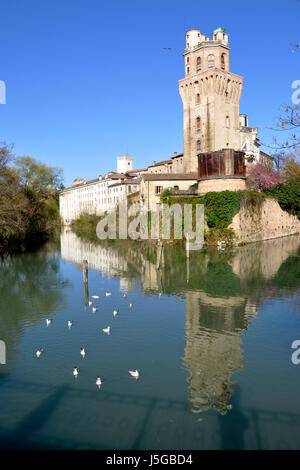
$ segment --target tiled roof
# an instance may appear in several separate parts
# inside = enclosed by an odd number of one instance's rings
[[[170,160],[161,161],[152,165],[151,164],[148,168],[154,167],[166,164],[172,163],[172,162],[171,158]]]
[[[136,185],[140,183],[140,178],[133,179],[132,177],[132,179],[122,180],[121,182],[115,183],[109,186],[109,188],[118,186],[123,185]]]
[[[183,153],[177,155],[174,155],[172,158],[172,160],[181,157],[179,158],[183,157]]]
[[[196,180],[198,179],[198,175],[195,171],[194,173],[179,173],[155,174],[151,174],[141,175],[141,178],[145,180],[145,181],[149,181],[154,180],[152,181],[159,180]]]
[[[144,169],[130,170],[125,173],[135,173],[143,171],[147,171],[147,168]]]

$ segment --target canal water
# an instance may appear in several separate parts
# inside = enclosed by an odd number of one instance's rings
[[[263,242],[226,250],[207,249],[191,253],[188,261],[183,250],[177,247],[164,249],[160,270],[156,269],[157,254],[156,247],[132,242],[88,243],[67,230],[61,235],[60,247],[49,245],[36,252],[15,256],[1,261],[0,280],[0,339],[6,343],[6,365],[0,365],[0,448],[37,449],[300,449],[300,366],[292,362],[292,343],[300,338],[300,237],[296,236]],[[89,285],[83,285],[82,262],[89,260]],[[140,370],[139,380],[132,378],[127,371]],[[99,390],[95,383],[97,376],[101,377],[102,385]],[[38,348],[44,349],[38,360],[35,353]],[[101,332],[107,326],[111,327],[110,335]],[[72,372],[75,366],[80,375],[75,379]],[[79,353],[82,347],[87,351],[84,359]],[[94,313],[89,301],[99,308]],[[46,318],[53,319],[52,324],[47,327]],[[73,326],[68,329],[67,320],[73,320]]]

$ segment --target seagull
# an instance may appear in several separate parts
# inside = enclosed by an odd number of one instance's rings
[[[93,295],[92,298],[95,299],[99,299],[99,296],[97,295]]]
[[[77,378],[79,373],[77,367],[74,367],[73,371],[73,375],[75,378],[76,380]]]
[[[102,384],[101,378],[98,376],[96,380],[96,385],[98,386],[99,390]]]
[[[123,294],[123,297],[126,298],[128,296],[125,294]]]
[[[109,292],[106,292],[106,295],[107,297],[113,295]]]
[[[106,326],[108,327],[102,329],[103,333],[105,333],[109,335],[110,333],[110,326]]]
[[[51,323],[52,325],[53,320],[52,319],[48,319],[47,317],[46,322],[47,328]]]
[[[69,319],[68,323],[68,327],[71,328],[73,325],[73,319],[71,322]]]
[[[114,317],[118,315],[119,311],[118,309],[117,309],[113,311],[113,315]]]
[[[92,301],[89,301],[88,305],[89,303],[89,306],[92,306]]]
[[[36,352],[36,357],[38,358],[42,355],[43,351],[43,349],[38,349]]]
[[[139,372],[138,370],[132,371],[128,370],[130,371],[128,371],[131,376],[137,379],[139,378]]]
[[[92,312],[94,312],[95,313],[98,309],[98,307],[92,307]]]
[[[81,348],[80,353],[83,358],[85,357],[86,353],[84,348]]]
[[[132,309],[132,303],[129,304],[129,309]]]

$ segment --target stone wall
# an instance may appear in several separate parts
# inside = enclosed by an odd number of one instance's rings
[[[205,194],[208,192],[219,192],[228,190],[231,191],[246,190],[246,179],[244,178],[234,177],[230,178],[226,177],[222,178],[223,177],[216,177],[203,179],[198,183],[198,193],[201,195]]]
[[[281,209],[277,201],[268,197],[262,204],[261,207],[253,210],[247,206],[242,206],[238,214],[234,217],[232,222],[229,227],[233,229],[240,243],[248,243],[275,238],[277,238],[300,233],[300,220],[295,216],[293,216]]]

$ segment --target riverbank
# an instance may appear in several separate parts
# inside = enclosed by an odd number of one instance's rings
[[[166,191],[161,195],[161,202],[169,206],[177,204],[183,208],[185,204],[190,204],[194,209],[199,204],[204,204],[205,222],[205,231],[204,238],[205,244],[215,246],[223,242],[228,246],[248,243],[287,236],[300,233],[300,183],[292,180],[282,184],[270,191],[262,192],[248,190],[244,191],[234,191],[212,192],[208,193],[204,196],[178,196]],[[96,228],[98,223],[102,218],[95,215],[82,214],[80,218],[73,222],[72,229],[78,236],[93,242],[97,240]],[[184,244],[186,239],[174,240],[174,231],[171,227],[170,238],[164,242],[172,244]],[[146,243],[157,241],[149,239]],[[151,229],[151,217],[148,224]],[[196,224],[194,219],[193,223],[194,229]]]

